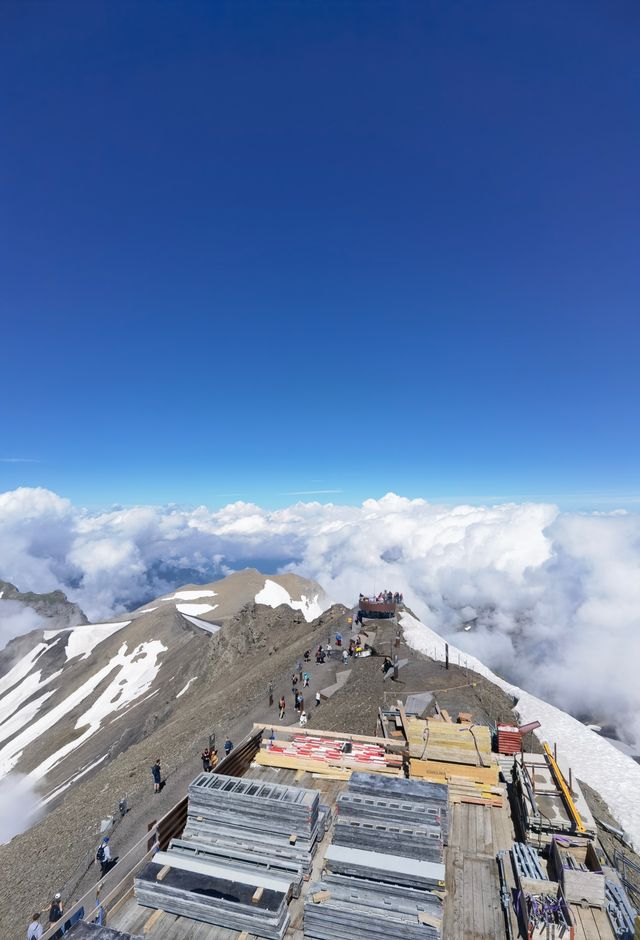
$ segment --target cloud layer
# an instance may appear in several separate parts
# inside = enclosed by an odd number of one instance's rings
[[[444,507],[391,495],[355,507],[307,502],[271,511],[240,501],[217,510],[143,506],[90,514],[47,490],[23,488],[0,495],[0,576],[24,590],[47,591],[60,587],[96,621],[145,601],[190,580],[207,581],[249,564],[272,570],[285,568],[318,580],[333,599],[352,604],[358,593],[390,588],[400,590],[422,620],[518,684],[570,710],[616,724],[629,739],[640,740],[640,686],[636,675],[640,654],[640,516],[624,513],[580,515],[560,513],[554,505],[530,503],[479,507]]]

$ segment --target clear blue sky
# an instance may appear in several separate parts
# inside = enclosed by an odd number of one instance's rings
[[[319,499],[355,500],[393,489],[406,495],[477,499],[507,496],[614,501],[639,495],[640,99],[640,7],[632,2],[241,2],[4,2],[0,9],[0,315],[1,489],[41,484],[84,504],[178,501],[220,503],[239,497],[275,505],[292,501],[291,493],[329,489]]]

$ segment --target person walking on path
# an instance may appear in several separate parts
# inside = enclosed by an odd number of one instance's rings
[[[232,750],[234,746],[232,742],[228,736],[227,737],[224,744],[224,748],[225,756],[228,757]]]
[[[201,754],[201,757],[203,769],[204,772],[210,772],[212,768],[211,761],[211,754],[210,750],[207,746]]]
[[[96,852],[96,861],[101,865],[101,877],[104,877],[107,873],[110,867],[111,857],[109,842],[109,837],[105,837]]]
[[[272,707],[274,703],[274,695],[273,697],[274,689],[273,682],[269,682],[268,689],[269,707]]]
[[[161,788],[161,767],[160,760],[158,757],[153,765],[152,764],[151,770],[154,786],[154,793],[159,793]]]
[[[279,720],[283,720],[285,716],[286,708],[286,702],[284,696],[281,696],[279,702]]]
[[[321,703],[321,696],[319,691],[317,691],[315,695],[315,702],[317,708]]]
[[[303,677],[303,687],[308,687],[309,685],[310,679],[310,675],[308,672],[304,672]]]
[[[301,711],[299,723],[301,727],[306,726],[308,722],[307,716],[305,711]]]
[[[52,925],[59,921],[62,918],[64,911],[63,903],[61,899],[61,895],[59,892],[55,894],[49,909],[49,921]],[[58,930],[53,937],[58,938],[62,936],[62,930]]]
[[[300,661],[297,661],[296,666],[296,671],[298,675],[298,679],[301,683],[302,682],[303,676],[303,672],[302,665]]]
[[[43,933],[43,928],[40,922],[40,912],[35,912],[32,916],[32,920],[27,929],[27,940],[39,940]]]

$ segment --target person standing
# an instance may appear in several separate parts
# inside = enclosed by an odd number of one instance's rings
[[[317,708],[321,703],[321,696],[319,691],[317,691],[315,695],[315,704]]]
[[[310,675],[308,672],[304,672],[303,677],[303,687],[308,687],[309,685],[310,679]]]
[[[269,682],[268,689],[269,707],[273,707],[274,699],[273,695],[274,689],[273,682]]]
[[[284,696],[281,696],[279,702],[279,720],[283,720],[285,716],[286,708],[286,702]]]
[[[308,722],[307,716],[305,711],[302,711],[300,715],[299,723],[301,727],[306,726]]]
[[[27,940],[39,940],[43,933],[43,928],[40,922],[40,912],[35,912],[32,916],[32,920],[27,929]]]
[[[201,754],[202,766],[204,772],[210,772],[212,768],[211,761],[211,753],[208,747],[203,750]]]
[[[228,757],[232,750],[234,746],[232,742],[228,736],[225,741],[224,746],[225,757]]]
[[[296,672],[298,676],[299,681],[302,682],[302,677],[303,673],[302,664],[300,661],[297,661],[296,666]]]
[[[159,793],[161,788],[161,767],[160,760],[161,759],[157,758],[151,769],[154,787],[154,793]]]

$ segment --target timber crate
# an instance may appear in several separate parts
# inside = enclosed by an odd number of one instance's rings
[[[568,902],[585,903],[596,906],[604,907],[606,903],[605,888],[605,878],[592,842],[588,840],[570,840],[576,844],[564,845],[554,838],[550,847],[556,875],[563,886],[563,893]]]
[[[553,881],[522,878],[518,879],[520,889],[518,902],[524,927],[524,936],[529,940],[575,940],[575,929],[569,906],[564,898],[560,884]],[[550,897],[558,901],[567,924],[568,928],[564,925],[550,923],[545,920],[536,920],[531,916],[529,903],[530,899],[541,903],[543,898]]]

